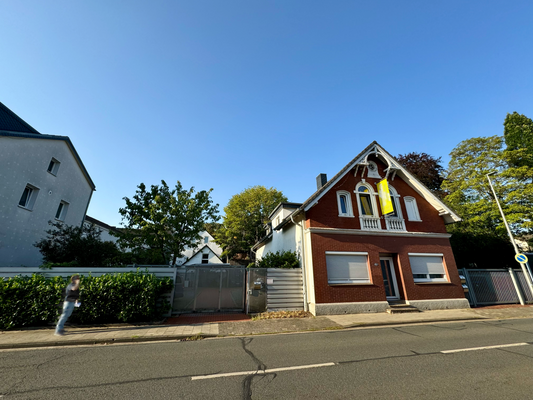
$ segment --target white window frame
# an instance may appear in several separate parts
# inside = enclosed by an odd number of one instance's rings
[[[349,192],[347,191],[337,191],[337,201],[338,207],[339,217],[354,217],[353,213],[353,209],[351,200],[351,196]],[[341,197],[345,196],[346,201],[345,204],[346,210],[345,214],[342,210],[341,201]]]
[[[367,252],[354,252],[332,251],[325,251],[326,263],[326,270],[328,274],[328,285],[365,285],[372,284],[372,279],[371,272]],[[366,259],[366,270],[367,278],[358,278],[339,280],[330,279],[329,269],[327,261],[329,256],[333,257],[338,256],[354,256],[359,257],[364,256]]]
[[[209,253],[202,253],[201,265],[202,264],[208,264],[209,262]]]
[[[404,199],[404,203],[406,208],[408,219],[409,221],[420,222],[422,221],[419,212],[416,200],[414,197],[410,196],[405,196]]]
[[[408,253],[409,259],[411,266],[411,270],[413,277],[414,283],[447,283],[449,282],[446,271],[446,267],[443,253]],[[425,274],[414,274],[412,267],[412,261],[411,259],[417,257],[431,257],[440,258],[440,262],[442,266],[442,273],[442,277],[440,278],[431,277],[431,275],[438,275],[436,274],[430,274],[429,272]],[[416,277],[413,275],[426,275],[425,278],[420,277]]]
[[[405,222],[401,208],[400,201],[400,196],[397,192],[395,188],[389,185],[389,191],[391,196],[391,200],[397,215],[395,216],[388,214],[385,215],[385,219],[387,228],[387,230],[398,231],[406,231]]]
[[[377,193],[373,189],[371,185],[365,182],[359,182],[355,188],[356,198],[360,222],[362,230],[381,230],[381,225],[380,218],[378,214],[377,202],[376,199]],[[361,204],[359,188],[364,187],[368,189],[368,193],[370,200],[373,214],[369,215],[363,214]]]
[[[28,183],[27,183],[24,189],[18,204],[18,207],[31,211],[33,210],[36,199],[40,190],[40,189],[35,186]],[[23,198],[26,191],[27,189],[29,192],[24,203],[25,204],[21,204]]]
[[[58,206],[58,208],[55,215],[55,219],[63,222],[65,219],[68,211],[69,205],[69,203],[63,200],[61,200]]]
[[[57,174],[59,167],[61,163],[57,159],[53,158],[52,158],[47,169],[47,172],[55,176],[57,176]]]

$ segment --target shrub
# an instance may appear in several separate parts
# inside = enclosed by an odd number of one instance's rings
[[[80,299],[82,306],[76,309],[70,319],[71,322],[90,323],[135,322],[160,319],[170,308],[169,302],[161,299],[162,295],[172,290],[173,284],[170,278],[157,278],[153,275],[139,272],[133,273],[108,274],[98,277],[82,276],[80,282]],[[37,326],[56,322],[61,312],[61,306],[68,280],[61,277],[45,278],[41,275],[35,274],[30,277],[20,276],[0,281],[0,329],[5,330],[18,327]]]
[[[299,257],[296,252],[288,251],[279,251],[275,253],[270,252],[266,254],[255,266],[259,268],[284,268],[288,269],[293,268],[300,268]]]

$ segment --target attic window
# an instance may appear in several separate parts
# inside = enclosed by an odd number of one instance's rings
[[[202,255],[202,259],[201,263],[204,264],[208,264],[209,260],[209,254],[207,253],[203,254]]]
[[[60,165],[60,163],[57,159],[53,158],[52,158],[49,164],[47,171],[53,175],[56,176]]]
[[[381,177],[379,174],[377,166],[374,162],[370,161],[369,160],[367,167],[368,171],[367,176],[371,178],[381,179]]]
[[[344,217],[353,217],[353,211],[351,201],[350,193],[345,191],[338,191],[337,193],[337,197],[339,216]]]
[[[209,238],[210,237],[206,236],[204,238],[204,242],[206,245],[209,241]]]
[[[420,222],[421,220],[415,197],[408,196],[403,198],[405,199],[404,200],[406,208],[408,219],[410,221],[416,221]]]

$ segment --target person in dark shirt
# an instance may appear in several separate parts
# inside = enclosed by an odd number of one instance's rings
[[[63,305],[63,309],[62,314],[56,326],[55,335],[62,336],[64,335],[64,325],[69,317],[70,317],[76,305],[79,305],[79,293],[80,275],[73,275],[71,278],[71,282],[66,289],[66,293]]]

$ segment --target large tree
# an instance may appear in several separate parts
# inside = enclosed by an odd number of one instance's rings
[[[132,199],[125,197],[126,206],[118,211],[122,214],[124,230],[122,229],[119,241],[122,246],[146,254],[146,250],[152,253],[156,261],[174,264],[176,259],[189,247],[195,247],[200,239],[199,233],[204,230],[206,223],[218,220],[218,204],[213,204],[210,194],[212,190],[195,192],[193,187],[188,190],[184,189],[178,180],[175,188],[171,190],[165,181],[161,181],[161,185],[152,185],[149,190],[141,183]]]
[[[412,152],[404,155],[400,154],[396,158],[401,165],[414,175],[429,189],[436,195],[439,197],[443,197],[443,193],[441,187],[443,181],[444,169],[441,164],[441,157],[437,158],[425,153]]]
[[[255,186],[247,189],[231,198],[228,204],[224,209],[225,213],[222,226],[217,230],[215,240],[224,250],[223,256],[231,257],[238,253],[251,253],[252,246],[266,235],[265,224],[269,221],[268,216],[280,202],[284,202],[288,200],[282,193],[274,188],[267,188],[263,186]],[[253,258],[252,254],[249,255]]]
[[[528,158],[523,149],[504,151],[503,146],[504,142],[502,136],[473,138],[463,141],[450,153],[451,157],[443,187],[448,193],[444,200],[463,218],[463,222],[454,225],[453,230],[488,233],[495,233],[504,236],[506,231],[488,182],[486,174],[493,172],[499,173],[492,178],[494,187],[507,219],[514,233],[518,235],[523,235],[533,231],[533,169],[526,166],[514,167],[509,161],[515,159]]]
[[[507,114],[504,123],[504,134],[505,142],[507,146],[507,150],[512,151],[524,149],[523,155],[518,154],[510,160],[513,165],[517,167],[524,166],[533,167],[533,120],[514,111],[512,114]]]
[[[103,267],[113,265],[121,262],[121,253],[113,242],[101,240],[101,231],[92,225],[72,226],[60,222],[50,223],[53,228],[46,231],[46,237],[34,244],[40,251],[43,256],[43,261],[50,264],[63,263],[69,263],[73,265],[87,267]]]

